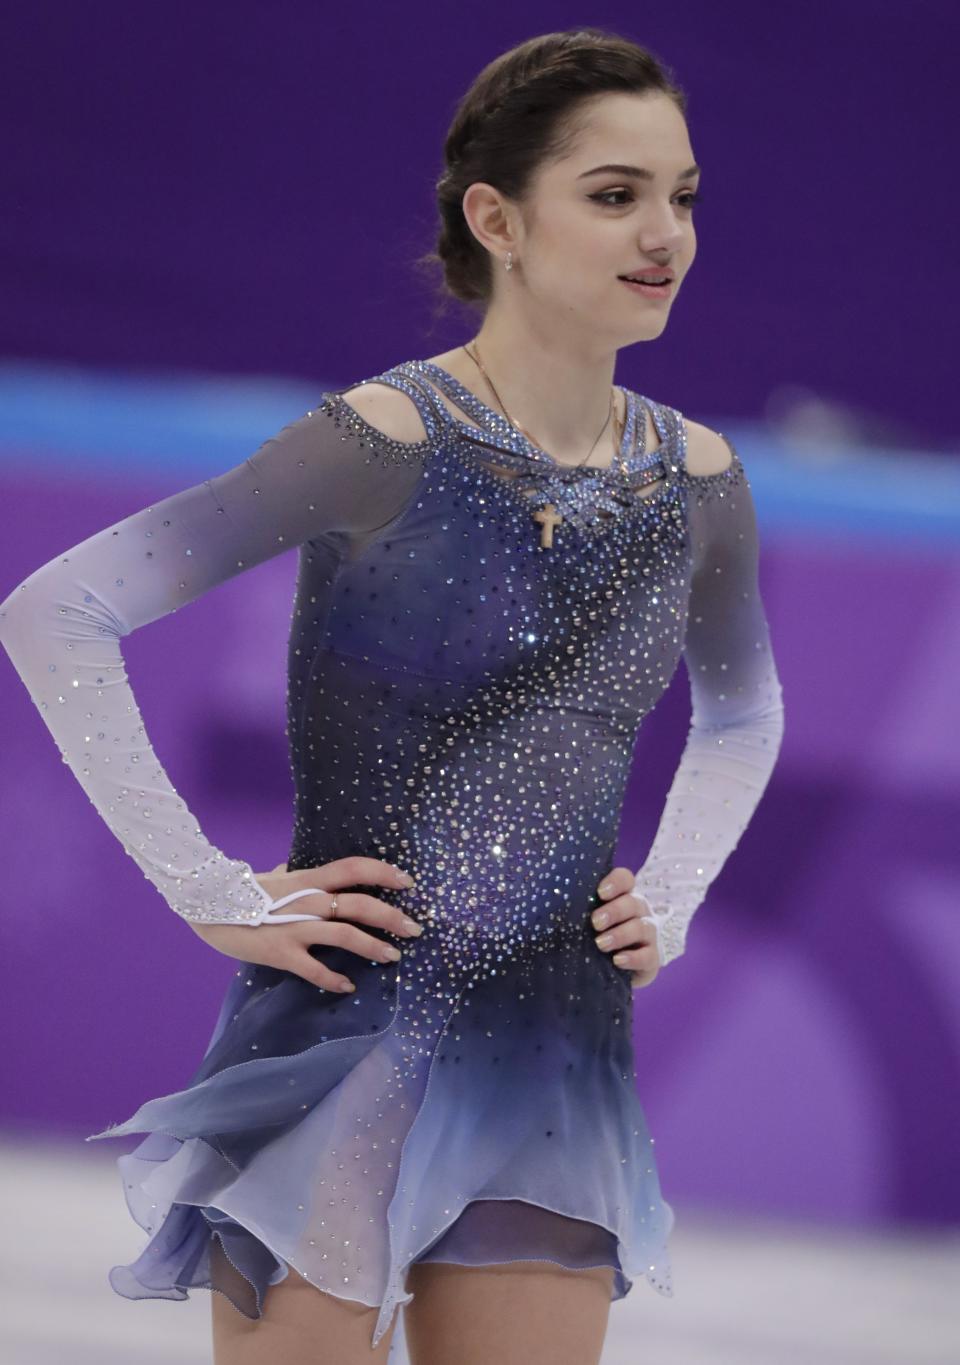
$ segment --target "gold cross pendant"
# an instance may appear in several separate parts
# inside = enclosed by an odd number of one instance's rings
[[[540,548],[553,548],[553,529],[563,521],[562,515],[557,514],[555,505],[551,503],[533,513],[533,519],[542,525]]]

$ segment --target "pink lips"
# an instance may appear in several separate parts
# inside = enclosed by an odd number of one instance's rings
[[[635,292],[652,298],[665,299],[669,297],[672,289],[672,281],[662,285],[654,285],[642,283],[636,283],[631,280],[621,279],[626,286]]]

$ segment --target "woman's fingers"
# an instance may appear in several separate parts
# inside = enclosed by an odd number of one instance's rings
[[[304,923],[297,937],[305,945],[334,946],[376,962],[397,962],[402,956],[402,950],[382,940],[347,921],[338,918],[313,925]]]
[[[258,882],[276,904],[276,909],[331,919],[330,899],[335,893],[342,892],[336,916],[350,917],[342,908],[349,900],[352,914],[356,914],[362,902],[366,903],[364,913],[369,913],[370,907],[379,905],[387,912],[394,912],[395,908],[362,893],[342,891],[342,887],[358,885],[382,885],[391,889],[405,889],[413,885],[413,879],[392,865],[381,860],[358,855],[335,860],[330,863],[287,872],[281,864],[270,873],[256,874]],[[393,922],[385,926],[396,932],[404,932],[404,927],[416,924],[397,910]]]
[[[635,885],[636,877],[629,867],[622,866],[613,869],[602,880],[597,889],[600,897],[603,901],[608,901],[629,891]]]
[[[380,885],[387,887],[399,888],[411,885],[414,879],[391,863],[363,855],[350,855],[315,867],[288,874],[304,878],[303,885],[317,885],[320,889],[332,892],[349,885]]]
[[[597,890],[606,902],[591,913],[597,948],[611,954],[614,964],[633,973],[632,985],[648,985],[660,966],[655,925],[643,921],[643,917],[650,913],[645,899],[631,894],[636,878],[629,868],[622,867],[612,870]]]
[[[289,963],[285,964],[285,968],[321,989],[347,993],[355,991],[355,984],[346,977],[332,970],[309,953],[306,947],[302,947],[297,953],[293,954]]]
[[[423,931],[423,926],[408,916],[399,908],[366,893],[359,892],[343,893],[338,903],[337,919],[357,920],[363,923],[374,925],[402,937],[418,937]]]
[[[310,946],[335,947],[357,954],[374,963],[391,964],[401,961],[402,951],[393,945],[365,932],[354,924],[337,919],[323,921],[314,926],[306,923],[296,926],[301,931],[296,936],[297,946],[290,969],[311,983],[330,990],[353,990],[355,985],[345,976],[333,971],[309,952]]]
[[[296,926],[262,924],[257,926],[212,922],[190,922],[195,933],[218,952],[244,963],[262,965],[284,971],[289,971],[327,989],[337,989],[337,981],[346,981],[345,977],[331,971],[311,957],[289,930]]]
[[[614,899],[594,910],[591,915],[591,922],[595,930],[599,933],[615,931],[616,927],[632,919],[644,916],[650,913],[649,908],[646,901],[629,893],[621,893]]]
[[[305,922],[297,926],[296,937],[303,951],[297,954],[297,972],[308,980],[327,989],[342,989],[348,979],[332,972],[309,953],[309,946],[334,946],[354,953],[376,963],[391,964],[401,961],[403,951],[367,932],[345,918],[340,920],[339,911],[336,919],[327,919],[315,924]],[[360,893],[349,893],[340,904],[345,907],[343,912],[406,936],[422,934],[422,926],[407,920],[396,908]],[[404,928],[402,922],[412,924],[412,930]],[[323,967],[321,972],[314,971],[317,966]]]
[[[377,899],[376,895],[367,895],[366,891],[338,891],[337,896],[336,913],[332,909],[332,892],[321,893],[321,905],[316,918],[329,925],[347,925],[352,920],[358,920],[362,924],[371,924],[401,938],[419,938],[423,931],[423,925],[411,919],[399,907]],[[318,925],[306,919],[302,924],[300,936],[305,943],[315,942],[313,936]],[[306,894],[293,904],[309,909],[314,900]],[[372,936],[366,933],[365,938],[374,942]],[[336,942],[332,938],[324,942]]]
[[[611,953],[615,965],[633,968],[645,968],[657,959],[656,932],[654,927],[635,919],[624,923],[596,938],[597,947],[602,951]]]
[[[313,956],[308,949],[315,945],[337,946],[378,963],[398,962],[401,950],[356,926],[356,920],[400,937],[420,936],[424,928],[397,907],[364,892],[342,889],[359,885],[382,886],[388,889],[405,889],[413,886],[413,878],[389,862],[362,855],[352,855],[320,865],[288,871],[282,862],[265,874],[254,874],[279,911],[311,917],[285,921],[278,918],[272,928],[268,917],[253,932],[260,935],[245,953],[224,942],[214,945],[231,955],[283,968],[326,990],[353,990],[354,983]]]

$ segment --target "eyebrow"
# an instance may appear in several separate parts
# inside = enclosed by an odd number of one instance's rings
[[[654,180],[654,173],[648,169],[634,166],[616,163],[609,163],[581,173],[577,179],[601,173],[613,173],[636,177],[645,180]],[[692,177],[701,173],[701,168],[695,164],[681,172],[677,177],[678,181]]]

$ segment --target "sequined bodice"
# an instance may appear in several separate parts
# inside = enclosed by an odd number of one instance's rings
[[[500,880],[530,876],[530,859],[511,861],[510,850],[522,841],[553,851],[561,831],[587,830],[606,847],[616,836],[619,804],[639,723],[665,689],[680,657],[689,584],[689,561],[681,494],[667,441],[651,456],[637,446],[637,403],[631,394],[624,436],[628,476],[656,469],[665,479],[660,493],[646,499],[634,493],[619,469],[562,469],[497,420],[485,422],[486,432],[445,417],[428,402],[420,407],[428,433],[416,490],[389,528],[343,558],[332,580],[326,556],[304,557],[299,597],[326,621],[323,639],[294,637],[295,658],[311,658],[311,672],[292,688],[289,731],[303,800],[296,857],[302,861],[330,855],[330,838],[344,838],[344,808],[336,803],[328,832],[318,844],[317,787],[375,764],[382,797],[358,812],[360,824],[347,823],[347,838],[383,844],[383,829],[416,829],[429,809],[438,834],[443,809],[448,843],[467,837],[451,803],[455,786],[483,794],[485,836],[503,850],[496,865]],[[365,692],[374,727],[345,726],[333,696],[346,675],[352,704]],[[544,548],[534,511],[552,502],[563,516],[549,549]],[[422,361],[389,373],[396,386],[412,393]],[[375,438],[340,407],[339,416],[355,433]],[[513,481],[490,471],[490,460],[517,470]],[[328,700],[323,708],[311,703],[318,691]],[[539,840],[528,839],[535,820]]]
[[[582,933],[582,910],[613,856],[636,732],[685,657],[694,704],[691,731],[678,783],[704,794],[698,807],[671,797],[638,885],[673,928],[665,956],[681,951],[686,922],[737,837],[775,755],[781,715],[779,688],[757,584],[757,539],[750,491],[738,455],[717,475],[693,476],[686,469],[686,430],[679,412],[628,390],[619,460],[605,467],[559,464],[434,363],[412,359],[360,384],[390,384],[415,402],[426,434],[419,441],[399,441],[367,420],[336,389],[233,469],[137,512],[35,571],[0,607],[0,638],[21,671],[65,758],[123,844],[177,912],[188,918],[259,921],[272,903],[245,860],[226,856],[207,841],[152,752],[125,674],[119,638],[289,547],[299,547],[299,568],[288,658],[288,732],[296,808],[289,869],[364,852],[411,867],[436,914],[449,904],[475,911],[476,961],[492,962],[510,925],[525,916],[529,938]],[[660,440],[645,449],[646,408]],[[442,391],[467,414],[461,420],[439,399]]]

